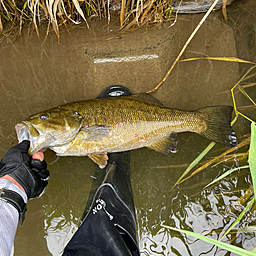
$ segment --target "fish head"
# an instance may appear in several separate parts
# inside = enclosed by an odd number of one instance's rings
[[[36,114],[19,123],[15,127],[16,131],[19,142],[26,140],[30,140],[30,145],[29,154],[31,155],[40,150],[45,148],[49,148],[55,146],[60,146],[70,142],[76,136],[83,124],[83,118],[78,112],[69,110],[64,110],[57,108]]]

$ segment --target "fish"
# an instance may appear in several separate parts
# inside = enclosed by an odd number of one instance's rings
[[[19,123],[15,127],[19,142],[26,139],[31,141],[29,153],[32,154],[44,148],[49,148],[54,151],[57,155],[64,156],[87,156],[90,158],[102,168],[106,167],[108,158],[107,153],[121,152],[145,147],[167,155],[170,152],[176,152],[178,140],[177,133],[186,132],[193,132],[205,137],[212,141],[234,148],[237,144],[237,139],[233,130],[230,124],[233,110],[233,106],[215,106],[200,108],[193,111],[179,110],[166,107],[156,102],[149,100],[145,100],[135,95],[131,96],[100,98],[65,104],[36,114]]]

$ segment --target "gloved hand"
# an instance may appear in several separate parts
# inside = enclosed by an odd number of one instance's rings
[[[47,186],[50,173],[47,169],[47,163],[38,159],[32,159],[27,153],[30,145],[29,141],[26,140],[8,150],[8,151],[1,161],[0,164],[0,178],[5,175],[9,175],[19,183],[25,191],[29,199],[40,195],[43,191],[46,186]]]

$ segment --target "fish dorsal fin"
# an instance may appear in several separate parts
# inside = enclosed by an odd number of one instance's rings
[[[87,140],[98,140],[103,138],[104,137],[108,136],[110,127],[107,127],[103,125],[95,125],[91,126],[82,128],[79,132],[79,135],[82,135],[83,138]]]
[[[99,165],[99,167],[103,169],[107,164],[108,156],[107,157],[107,152],[102,152],[104,153],[93,153],[88,155],[89,158],[97,164]]]
[[[177,152],[177,148],[178,138],[176,133],[171,133],[173,134],[169,135],[161,140],[149,146],[146,146],[149,148],[156,151],[167,155],[170,152],[175,153]]]

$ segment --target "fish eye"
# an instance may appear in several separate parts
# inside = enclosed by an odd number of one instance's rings
[[[44,121],[48,119],[50,117],[48,115],[44,114],[42,116],[41,114],[39,118]]]

